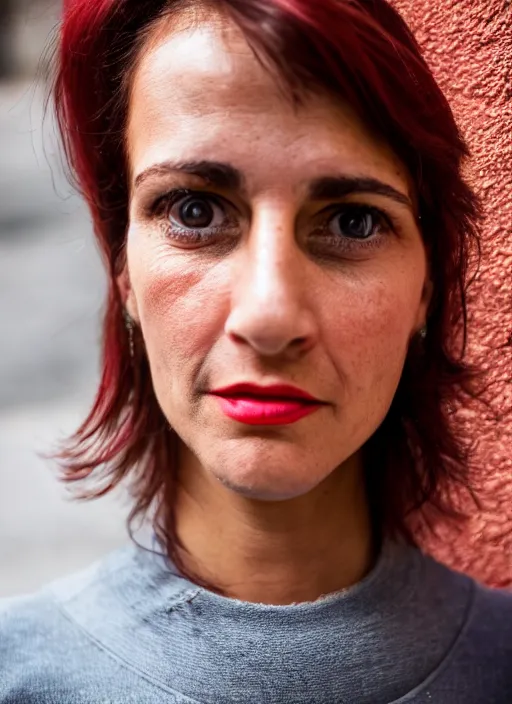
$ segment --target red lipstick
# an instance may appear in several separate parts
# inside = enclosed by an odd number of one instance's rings
[[[211,395],[217,396],[222,412],[233,420],[250,425],[284,425],[293,423],[315,412],[325,404],[304,391],[295,387],[282,384],[267,386],[262,386],[246,383],[226,387],[212,391]]]

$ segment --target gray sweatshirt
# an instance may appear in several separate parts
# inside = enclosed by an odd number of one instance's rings
[[[130,544],[82,572],[54,583],[36,595],[0,601],[0,704],[231,704],[236,702],[255,704],[389,704],[512,704],[512,595],[484,588],[409,547],[387,544],[372,572],[358,585],[308,603],[277,606],[249,603],[219,596],[179,577],[165,559]]]

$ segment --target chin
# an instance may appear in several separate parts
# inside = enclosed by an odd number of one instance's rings
[[[228,438],[203,434],[197,443],[189,442],[187,446],[189,455],[189,466],[207,474],[236,495],[257,501],[283,501],[295,499],[306,495],[327,479],[345,458],[342,451],[326,453],[321,443],[312,443],[309,438],[299,438],[298,443],[279,437],[278,433],[267,433],[265,437],[246,437]]]
[[[271,486],[250,486],[241,483],[237,483],[225,478],[218,478],[223,485],[232,492],[251,500],[258,501],[273,502],[290,500],[306,494],[314,487],[298,487],[290,488]]]
[[[275,458],[271,460],[267,458],[266,462],[240,461],[234,466],[229,463],[215,464],[215,469],[212,468],[212,473],[221,484],[232,492],[249,499],[264,501],[284,501],[294,499],[309,493],[330,474],[328,470],[322,474],[318,474],[318,467],[306,467],[303,462],[299,464],[284,460],[280,461]],[[223,468],[221,472],[218,471],[219,466]]]

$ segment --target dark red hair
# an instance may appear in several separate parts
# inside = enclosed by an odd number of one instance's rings
[[[387,141],[409,170],[418,200],[422,232],[429,256],[434,293],[428,316],[428,337],[412,341],[400,384],[386,419],[364,448],[367,485],[376,526],[382,533],[410,535],[407,518],[412,510],[429,504],[446,513],[453,510],[450,488],[468,484],[467,450],[450,425],[450,413],[467,390],[471,374],[463,359],[466,328],[465,295],[468,263],[473,246],[478,243],[477,227],[480,211],[475,197],[461,175],[461,165],[468,152],[448,104],[421,55],[418,45],[400,16],[385,0],[207,0],[70,0],[63,19],[55,88],[56,110],[69,165],[90,208],[109,277],[109,291],[104,323],[102,379],[93,409],[61,455],[65,480],[99,479],[85,491],[89,497],[103,494],[129,475],[134,499],[129,525],[152,509],[155,532],[171,557],[181,568],[174,516],[175,454],[178,442],[157,403],[140,332],[135,336],[135,361],[131,361],[121,296],[116,280],[124,266],[124,249],[128,223],[128,188],[124,139],[131,74],[146,37],[163,15],[204,6],[227,14],[241,29],[256,54],[283,83],[293,100],[300,101],[306,92],[323,92],[350,103],[368,126]],[[454,329],[463,333],[455,345]]]

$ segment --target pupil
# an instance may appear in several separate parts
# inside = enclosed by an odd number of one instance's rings
[[[208,227],[211,223],[213,219],[213,208],[206,202],[201,200],[195,199],[186,202],[182,205],[180,215],[182,221],[187,227],[196,228],[201,228]]]
[[[373,221],[370,213],[355,213],[351,212],[340,215],[339,222],[340,230],[349,237],[363,239],[367,238],[372,234],[373,226]]]

